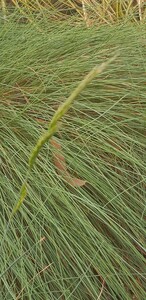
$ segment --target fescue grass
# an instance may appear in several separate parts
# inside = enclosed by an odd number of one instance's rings
[[[0,61],[1,151],[1,199],[0,203],[1,219],[0,229],[1,241],[0,249],[1,257],[1,298],[6,300],[11,299],[108,299],[145,299],[145,280],[146,276],[145,259],[145,211],[146,165],[145,161],[146,141],[146,88],[145,84],[146,64],[146,34],[145,25],[119,25],[110,27],[105,25],[100,28],[93,27],[88,29],[83,25],[73,26],[68,22],[50,22],[46,27],[46,20],[33,24],[18,24],[12,21],[4,24],[0,32]],[[90,84],[78,97],[72,107],[64,117],[59,125],[59,129],[54,138],[62,147],[61,151],[65,157],[68,173],[87,182],[81,187],[74,187],[59,173],[53,160],[54,148],[50,143],[46,143],[39,155],[28,181],[28,194],[20,209],[7,227],[14,206],[18,200],[20,191],[27,169],[29,156],[40,135],[44,132],[58,107],[65,100],[84,77],[95,65],[99,65],[114,55],[118,49],[121,53],[101,75],[93,80]]]

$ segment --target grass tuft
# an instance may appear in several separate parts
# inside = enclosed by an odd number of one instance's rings
[[[0,260],[1,298],[5,300],[10,299],[88,299],[118,300],[145,299],[145,288],[146,270],[145,266],[146,172],[145,154],[146,148],[145,132],[146,112],[145,59],[146,55],[145,38],[145,24],[124,24],[87,28],[81,24],[75,26],[67,20],[61,23],[52,21],[46,27],[46,19],[30,24],[18,24],[12,19],[1,25],[0,38],[1,55],[0,76],[0,104],[1,174],[0,221],[1,255]],[[93,78],[92,82],[79,94],[73,106],[70,107],[71,101],[65,112],[70,108],[67,114],[61,113],[61,123],[57,116],[58,128],[54,138],[61,154],[65,159],[67,170],[72,178],[81,178],[86,184],[75,187],[57,170],[54,164],[53,145],[46,143],[39,153],[33,169],[27,181],[28,195],[19,210],[10,221],[13,207],[17,202],[21,184],[27,174],[29,154],[42,133],[48,131],[48,122],[54,126],[53,116],[59,107],[93,67],[109,60],[118,49],[121,53],[98,78]],[[22,192],[26,193],[24,185]]]

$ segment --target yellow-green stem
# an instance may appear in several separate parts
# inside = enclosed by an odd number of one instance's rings
[[[40,151],[43,146],[54,134],[57,130],[58,121],[63,117],[70,108],[76,98],[97,75],[102,73],[106,68],[117,56],[117,53],[115,56],[110,59],[106,62],[101,64],[101,65],[94,67],[85,77],[79,84],[75,90],[72,93],[66,100],[63,104],[61,104],[55,113],[52,119],[48,128],[48,131],[43,134],[39,139],[35,146],[30,155],[29,162],[29,167],[27,173],[26,178],[23,184],[20,192],[20,196],[18,201],[13,209],[11,217],[18,211],[24,200],[27,194],[27,180],[33,166]]]

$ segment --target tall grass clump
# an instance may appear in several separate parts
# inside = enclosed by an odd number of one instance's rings
[[[85,22],[86,26],[89,27],[94,23],[98,25],[105,24],[112,24],[116,22],[129,20],[134,21],[138,21],[145,22],[146,15],[145,4],[145,0],[81,0],[44,0],[46,1],[38,0],[1,0],[0,5],[2,9],[4,18],[6,17],[6,11],[11,11],[11,9],[17,9],[23,15],[23,19],[28,20],[32,22],[37,18],[51,18],[55,20],[63,19],[67,19],[71,16],[76,16]]]
[[[35,24],[19,24],[11,20],[1,25],[0,38],[1,51],[0,56],[0,106],[1,116],[0,121],[1,157],[0,164],[1,168],[0,229],[0,240],[1,298],[6,299],[103,299],[145,299],[145,286],[146,270],[145,266],[146,174],[145,152],[146,148],[146,91],[145,80],[146,36],[145,25],[125,25],[93,27],[88,29],[81,25],[72,27],[67,20],[62,23],[50,22],[47,28],[42,20]],[[27,172],[29,156],[39,137],[45,132],[55,112],[92,68],[111,58],[117,50],[121,53],[100,76],[95,78],[77,98],[68,112],[63,116],[53,137],[41,150],[27,181],[28,194],[19,210],[10,221],[12,211],[18,200],[21,186]],[[82,185],[78,184],[68,180],[69,177],[82,180]]]

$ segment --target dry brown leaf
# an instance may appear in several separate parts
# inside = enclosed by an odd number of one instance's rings
[[[80,187],[85,185],[86,183],[86,181],[84,180],[79,179],[75,177],[73,179],[70,175],[70,179],[68,176],[66,179],[68,182],[69,183],[73,186],[76,187]]]
[[[64,156],[63,155],[61,152],[55,151],[57,150],[61,151],[62,149],[61,145],[53,138],[51,140],[51,145],[53,146],[54,150],[52,153],[53,153],[53,161],[59,175],[63,175],[61,176],[71,185],[75,187],[80,187],[84,185],[85,185],[86,181],[75,177],[72,177],[67,170],[67,168]]]

